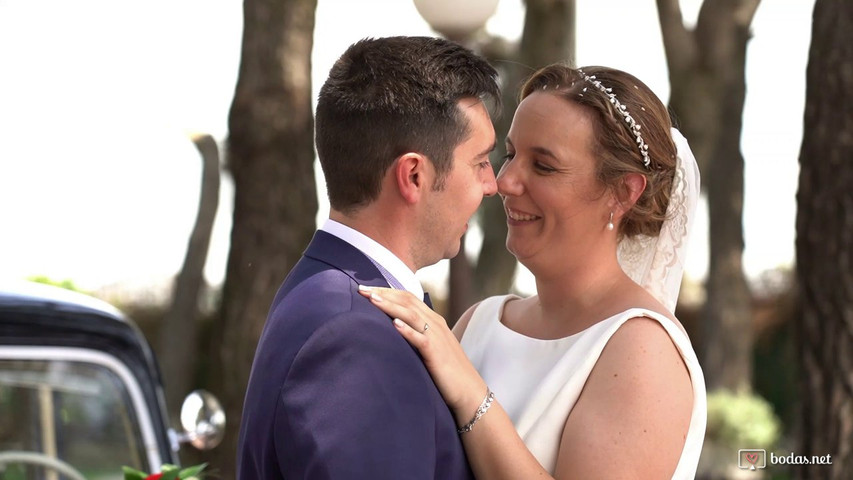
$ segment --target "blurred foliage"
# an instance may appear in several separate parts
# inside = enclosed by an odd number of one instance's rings
[[[766,479],[768,472],[761,470],[757,472],[740,469],[738,465],[738,450],[746,448],[758,448],[771,451],[783,440],[781,424],[770,403],[759,395],[747,390],[735,392],[722,389],[707,393],[707,425],[705,439],[696,477],[702,480]]]
[[[795,321],[799,314],[798,288],[793,267],[789,266],[766,271],[751,282],[754,340],[752,357],[753,365],[753,391],[771,403],[783,426],[782,436],[794,435],[800,396],[798,381],[800,370],[800,363],[797,358],[794,328]]]
[[[753,379],[753,389],[770,403],[782,422],[785,436],[791,434],[795,424],[799,397],[799,393],[797,381],[799,374],[799,363],[796,359],[792,320],[793,309],[789,310],[780,308],[777,313],[783,317],[778,325],[763,331],[757,336],[753,351],[754,374]]]
[[[759,395],[746,391],[733,392],[723,389],[710,392],[707,397],[708,419],[706,437],[722,444],[742,448],[756,448],[773,449],[780,439],[781,431],[781,422],[774,412],[771,404]]]
[[[63,288],[69,290],[77,292],[84,293],[88,294],[88,292],[76,286],[73,281],[69,279],[59,280],[54,280],[46,276],[40,275],[35,276],[27,277],[27,280],[37,283],[55,286]]]

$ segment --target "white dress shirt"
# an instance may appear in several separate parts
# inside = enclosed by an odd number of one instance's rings
[[[418,298],[424,298],[424,290],[416,276],[407,265],[388,249],[369,237],[354,229],[331,219],[327,219],[320,229],[350,244],[387,270],[404,288]]]

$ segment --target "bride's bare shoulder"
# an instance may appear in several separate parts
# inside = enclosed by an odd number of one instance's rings
[[[629,308],[640,308],[661,314],[666,317],[682,331],[686,335],[687,332],[681,323],[673,313],[669,311],[666,307],[641,287],[637,285],[631,297],[631,301],[627,302],[625,310]]]

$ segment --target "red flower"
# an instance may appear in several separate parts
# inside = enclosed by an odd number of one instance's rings
[[[201,472],[206,468],[207,464],[202,464],[182,469],[174,465],[168,464],[162,464],[160,472],[149,474],[123,465],[124,480],[160,480],[164,477],[169,480],[178,480],[191,478],[196,479],[201,478]]]

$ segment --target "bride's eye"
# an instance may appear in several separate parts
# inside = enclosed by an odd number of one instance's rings
[[[552,173],[556,171],[556,169],[536,160],[534,163],[534,168],[538,171],[544,173]]]

